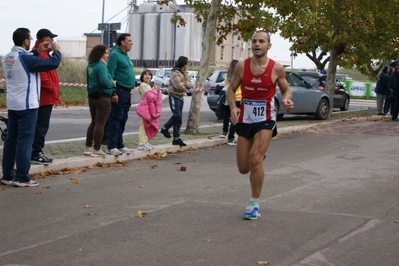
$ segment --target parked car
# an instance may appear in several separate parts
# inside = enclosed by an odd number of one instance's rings
[[[333,105],[333,98],[327,93],[313,86],[307,82],[297,74],[286,70],[286,78],[292,93],[292,100],[294,103],[294,109],[288,114],[308,115],[312,115],[319,120],[324,120],[328,118],[331,109]],[[217,102],[220,90],[223,88],[220,83],[211,83],[209,93],[207,100],[210,109],[214,111],[218,119],[220,119],[219,106]],[[284,108],[281,108],[281,93],[277,85],[276,89],[275,106],[277,117],[279,120],[287,113]]]
[[[158,86],[161,90],[163,94],[168,94],[169,79],[171,75],[172,68],[160,68],[156,73],[154,77],[154,86]]]
[[[348,75],[344,74],[336,74],[336,79],[337,79],[344,82],[347,81],[353,81],[354,79]]]
[[[186,71],[188,72],[188,76],[190,79],[193,85],[194,87],[195,85],[195,83],[198,75],[198,71]],[[189,90],[185,93],[189,96],[192,96],[193,92],[192,88],[191,90]]]
[[[150,83],[151,87],[154,85],[154,79],[156,72],[160,69],[158,68],[148,68],[148,70],[150,70],[153,76],[153,77]],[[136,80],[135,85],[136,87],[140,86],[141,82],[140,79],[140,75],[137,75],[135,76]]]
[[[340,108],[341,111],[349,111],[350,97],[349,93],[345,90],[345,85],[337,79],[336,78],[335,85],[335,89],[333,99],[333,108]],[[317,72],[309,72],[305,71],[307,72],[298,72],[298,75],[302,77],[304,79],[309,83],[313,85],[317,88],[321,90],[325,90],[326,79],[326,75],[321,74]]]
[[[204,86],[204,94],[207,95],[208,95],[210,89],[210,85],[215,83],[219,83],[220,85],[222,82],[224,87],[224,80],[226,76],[227,72],[227,70],[214,70],[211,74],[207,79]]]

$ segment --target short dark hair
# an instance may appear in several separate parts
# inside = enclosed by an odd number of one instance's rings
[[[30,38],[30,30],[26,28],[19,28],[15,30],[13,34],[13,41],[15,46],[22,46],[25,40]]]
[[[147,69],[145,69],[145,70],[141,72],[140,79],[141,82],[144,82],[144,79],[143,78],[145,74],[150,74],[151,76],[151,80],[153,77],[153,75],[151,71]]]
[[[123,41],[129,36],[130,38],[131,34],[129,33],[123,33],[119,35],[117,39],[117,46],[120,46],[122,42]]]
[[[184,56],[181,56],[178,58],[177,65],[180,69],[181,68],[185,65],[188,64],[188,58]]]
[[[107,46],[100,44],[101,45],[96,45],[90,52],[88,56],[88,61],[92,61],[93,62],[101,60],[102,56],[106,53],[107,47]]]
[[[266,33],[268,37],[269,43],[271,42],[271,38],[269,33],[266,31],[262,29],[258,30],[256,30],[254,34],[257,33],[262,33],[260,32]]]

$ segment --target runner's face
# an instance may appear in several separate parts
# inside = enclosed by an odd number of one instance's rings
[[[271,48],[271,43],[269,43],[269,39],[267,33],[263,32],[257,32],[259,33],[255,33],[252,38],[252,52],[255,57],[260,58],[266,55],[267,55],[268,50]]]

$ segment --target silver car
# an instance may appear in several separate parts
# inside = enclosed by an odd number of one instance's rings
[[[172,68],[160,68],[156,73],[154,77],[154,86],[158,86],[161,90],[163,94],[168,94],[168,90],[170,75],[171,77]]]
[[[292,100],[294,103],[294,109],[288,114],[312,115],[319,120],[324,120],[328,118],[333,105],[333,99],[329,94],[314,87],[308,83],[298,75],[292,72],[286,71],[286,75],[287,81],[292,92]],[[207,101],[210,109],[214,111],[218,119],[221,119],[219,109],[219,105],[217,102],[219,91],[223,88],[220,84],[214,83],[209,85],[211,89],[208,94]],[[278,87],[276,88],[275,103],[276,113],[278,119],[283,117],[287,113],[284,108],[281,107],[281,93]]]

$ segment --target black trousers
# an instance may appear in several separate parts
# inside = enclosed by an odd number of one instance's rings
[[[45,137],[48,131],[50,123],[50,119],[53,107],[52,105],[47,105],[45,106],[40,106],[38,109],[38,114],[33,143],[32,148],[32,157],[36,157],[40,153],[41,153],[45,145]]]

